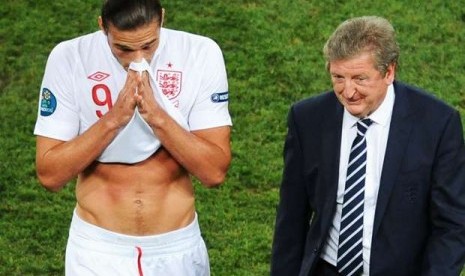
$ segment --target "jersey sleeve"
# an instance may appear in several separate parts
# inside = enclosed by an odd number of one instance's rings
[[[37,119],[34,131],[34,135],[43,136],[64,141],[70,140],[78,135],[79,131],[79,117],[78,106],[75,100],[74,93],[73,76],[74,58],[70,49],[70,45],[64,43],[60,43],[53,49],[48,58],[41,86],[38,106]]]
[[[198,96],[190,113],[189,118],[189,126],[191,130],[197,130],[222,126],[232,125],[232,123],[228,108],[229,95],[226,68],[221,50],[213,40],[207,39],[207,42],[203,48],[203,64],[200,89]]]

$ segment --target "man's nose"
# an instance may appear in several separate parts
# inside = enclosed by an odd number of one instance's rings
[[[134,54],[133,61],[136,62],[141,62],[143,58],[144,59],[145,58],[144,53],[142,50],[138,50],[134,52]]]
[[[352,98],[356,91],[356,88],[352,80],[350,79],[348,80],[346,80],[344,84],[344,88],[343,93],[344,93],[344,97],[348,98]]]

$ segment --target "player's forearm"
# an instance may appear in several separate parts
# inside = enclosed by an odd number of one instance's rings
[[[169,151],[175,159],[204,185],[208,187],[218,186],[224,182],[229,166],[231,158],[230,153],[225,152],[219,147],[209,142],[190,133],[189,134],[189,138],[184,141],[176,143],[176,141],[170,139],[167,146]]]
[[[37,154],[36,158],[37,168],[37,175],[42,185],[49,190],[53,191],[57,191],[64,187],[70,180],[74,179],[77,175],[83,171],[99,156],[117,134],[117,129],[116,125],[104,117],[84,133],[72,140],[67,142],[60,142],[42,137],[37,137]]]
[[[229,145],[229,127],[222,127],[221,130],[211,130],[212,135],[208,136],[210,130],[203,131],[199,131],[192,133],[184,129],[168,116],[160,120],[160,115],[155,123],[150,124],[165,149],[187,170],[207,187],[211,187],[219,185],[224,181],[231,159],[231,155]],[[204,138],[208,137],[208,140]]]

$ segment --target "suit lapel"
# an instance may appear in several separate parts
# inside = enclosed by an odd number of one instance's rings
[[[378,230],[384,215],[394,185],[398,176],[410,134],[413,122],[409,119],[411,107],[407,97],[408,90],[401,84],[395,82],[394,85],[395,95],[395,99],[388,138],[385,156],[380,183],[374,221],[373,236],[375,236]]]
[[[322,105],[324,111],[318,117],[319,127],[308,129],[317,135],[318,131],[320,141],[317,153],[317,164],[321,178],[317,183],[322,186],[317,187],[318,194],[316,203],[321,220],[321,224],[317,227],[321,229],[320,233],[324,236],[318,237],[318,242],[317,247],[321,249],[324,245],[335,212],[338,183],[339,161],[341,138],[342,129],[343,107],[337,99],[333,91],[327,96],[331,98]],[[319,258],[318,255],[312,254],[314,250],[309,250],[308,258],[305,259],[301,271],[298,275],[314,275],[310,272],[314,267]]]
[[[339,175],[339,168],[340,150],[342,130],[343,107],[334,95],[334,108],[327,113],[331,115],[327,115],[325,126],[322,130],[321,141],[322,149],[321,147],[322,163],[322,172],[325,177],[327,177],[327,181],[322,182],[330,184],[326,188],[328,192],[325,201],[326,206],[325,210],[332,214],[336,205],[336,201]],[[329,216],[332,221],[332,217],[330,214]]]

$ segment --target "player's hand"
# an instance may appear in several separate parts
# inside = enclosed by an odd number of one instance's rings
[[[156,125],[156,120],[162,118],[164,114],[159,114],[164,112],[160,106],[154,96],[153,89],[150,84],[150,78],[148,72],[142,72],[144,73],[140,76],[140,80],[138,88],[138,94],[136,98],[138,108],[139,112],[146,122],[150,125]]]
[[[123,88],[120,92],[116,101],[114,104],[112,109],[107,113],[110,118],[116,123],[118,127],[123,127],[129,122],[132,117],[134,113],[135,108],[137,104],[137,97],[136,92],[138,88],[138,83],[140,82],[139,77],[137,72],[130,70],[128,71],[126,82]]]

